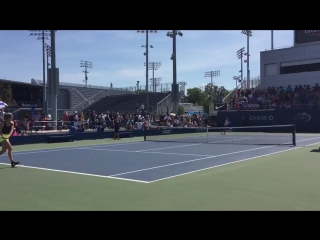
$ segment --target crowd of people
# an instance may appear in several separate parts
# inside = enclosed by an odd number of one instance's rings
[[[66,111],[61,119],[58,121],[57,126],[58,130],[66,130],[72,127],[80,128],[84,130],[95,130],[103,128],[105,130],[114,130],[118,125],[120,130],[136,130],[149,129],[153,128],[158,129],[169,127],[207,127],[216,126],[216,122],[210,122],[208,115],[197,113],[199,114],[191,114],[187,113],[180,115],[173,114],[168,112],[160,114],[150,113],[143,111],[129,112],[125,113],[117,112],[111,112],[107,111],[103,113],[99,113],[90,110],[86,112],[78,112],[70,113]],[[50,114],[46,115],[43,113],[36,112],[34,115],[27,113],[20,119],[15,118],[13,119],[15,130],[13,136],[22,136],[34,132],[53,130],[54,123]]]
[[[102,127],[106,129],[113,129],[116,122],[119,123],[120,129],[124,129],[128,130],[150,128],[173,127],[197,127],[204,126],[209,118],[205,115],[197,114],[188,114],[178,115],[168,112],[160,114],[150,113],[143,111],[138,111],[134,113],[124,113],[116,112],[112,113],[108,111],[104,113],[97,113],[94,111],[89,111],[85,114],[81,113],[80,114],[76,113],[69,117],[69,121],[74,122],[75,125],[80,126],[85,129],[97,129],[98,127]],[[65,113],[64,119],[66,120],[69,113]]]
[[[273,109],[286,109],[291,108],[298,109],[302,109],[319,108],[320,106],[319,98],[320,92],[320,88],[318,84],[314,84],[316,85],[312,87],[308,85],[297,85],[293,88],[290,84],[285,88],[280,86],[276,88],[275,87],[271,87],[262,90],[257,88],[255,89],[247,89],[243,90],[239,89],[234,97],[229,99],[228,108],[230,110],[250,110]]]
[[[134,112],[129,112],[125,113],[104,111],[104,113],[97,113],[94,111],[68,113],[66,111],[57,126],[59,130],[68,129],[73,126],[87,130],[91,129],[95,130],[99,128],[108,129],[114,129],[116,125],[121,129],[129,130],[151,128],[178,127],[213,127],[218,125],[205,114],[190,114],[186,113],[181,115],[177,115],[168,111],[162,114],[148,113],[143,109],[138,109]],[[319,108],[320,104],[320,86],[316,84],[312,88],[308,85],[298,85],[294,87],[288,84],[287,88],[279,87],[270,87],[264,90],[258,89],[254,89],[238,90],[235,97],[231,98],[228,105],[228,110],[249,110],[272,109],[282,109],[295,108],[293,109]],[[14,136],[25,135],[31,131],[42,131],[51,130],[54,125],[50,114],[46,115],[38,112],[32,115],[27,113],[22,119],[14,119],[15,129]],[[3,119],[4,109],[0,109],[0,121]]]

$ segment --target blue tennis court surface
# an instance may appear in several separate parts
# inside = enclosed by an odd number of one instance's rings
[[[14,159],[22,163],[16,167],[23,167],[85,175],[89,175],[99,177],[112,178],[145,183],[150,183],[199,171],[224,165],[239,162],[277,153],[293,150],[300,147],[320,143],[320,137],[308,135],[299,136],[297,133],[297,146],[267,146],[223,144],[225,145],[213,144],[191,143],[161,142],[140,142],[124,143],[118,142],[113,144],[99,145],[87,147],[74,147],[34,151],[14,152]],[[0,156],[0,163],[9,164],[7,154]]]

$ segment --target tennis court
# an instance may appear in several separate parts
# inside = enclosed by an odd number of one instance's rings
[[[198,133],[182,137],[177,135],[153,137],[148,141],[139,138],[117,141],[112,140],[84,141],[60,144],[46,144],[17,146],[13,157],[22,164],[13,169],[9,165],[7,156],[0,156],[2,182],[1,187],[0,210],[205,210],[285,210],[320,209],[320,194],[316,191],[320,177],[316,173],[320,168],[317,153],[309,151],[318,148],[315,144],[320,143],[320,136],[316,134],[296,134],[296,147],[289,140],[291,135],[277,134],[273,138],[277,144],[280,138],[283,144],[271,145],[271,136],[261,142],[246,144],[235,144],[229,139],[234,139],[233,135],[227,131],[226,135],[215,135],[218,139],[208,144],[199,141]],[[248,135],[242,142],[253,138]],[[292,204],[283,202],[289,198]],[[187,143],[178,141],[188,139]],[[258,136],[257,132],[251,136]]]

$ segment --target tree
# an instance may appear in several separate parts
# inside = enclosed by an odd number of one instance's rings
[[[181,106],[179,106],[178,111],[178,115],[183,115],[184,113],[184,108]]]
[[[194,103],[194,104],[196,103],[201,104],[205,98],[205,94],[202,92],[200,88],[194,88],[190,89],[187,89],[187,99],[189,103]]]
[[[213,85],[210,83],[206,85],[203,92],[200,88],[196,88],[188,89],[187,92],[187,99],[189,103],[194,103],[195,105],[199,105],[203,107],[203,111],[206,113],[209,113],[209,109],[210,103],[217,103],[218,101],[219,90],[218,86]],[[225,90],[220,94],[221,100],[226,96],[228,95],[230,91],[226,90]]]
[[[205,92],[205,97],[210,99],[212,102],[216,102],[218,94],[218,86],[214,85],[213,86],[210,82],[209,84],[205,85],[205,89],[204,94]]]
[[[204,113],[209,113],[209,107],[211,102],[210,98],[206,98],[203,102],[202,105]]]
[[[14,103],[12,92],[12,88],[10,83],[0,82],[0,100],[1,100],[8,104],[8,105]]]

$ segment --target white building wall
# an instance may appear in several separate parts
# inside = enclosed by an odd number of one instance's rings
[[[287,87],[287,85],[295,86],[296,85],[308,85],[312,86],[316,83],[320,83],[320,71],[314,72],[307,72],[290,74],[286,74],[280,75],[280,67],[281,63],[295,61],[301,61],[320,58],[320,45],[309,45],[307,46],[302,46],[289,48],[279,49],[271,51],[266,51],[260,52],[260,70],[261,84],[261,88],[274,87],[278,87],[280,86]],[[276,73],[270,76],[270,71],[266,71],[266,66],[272,64],[276,64]]]

